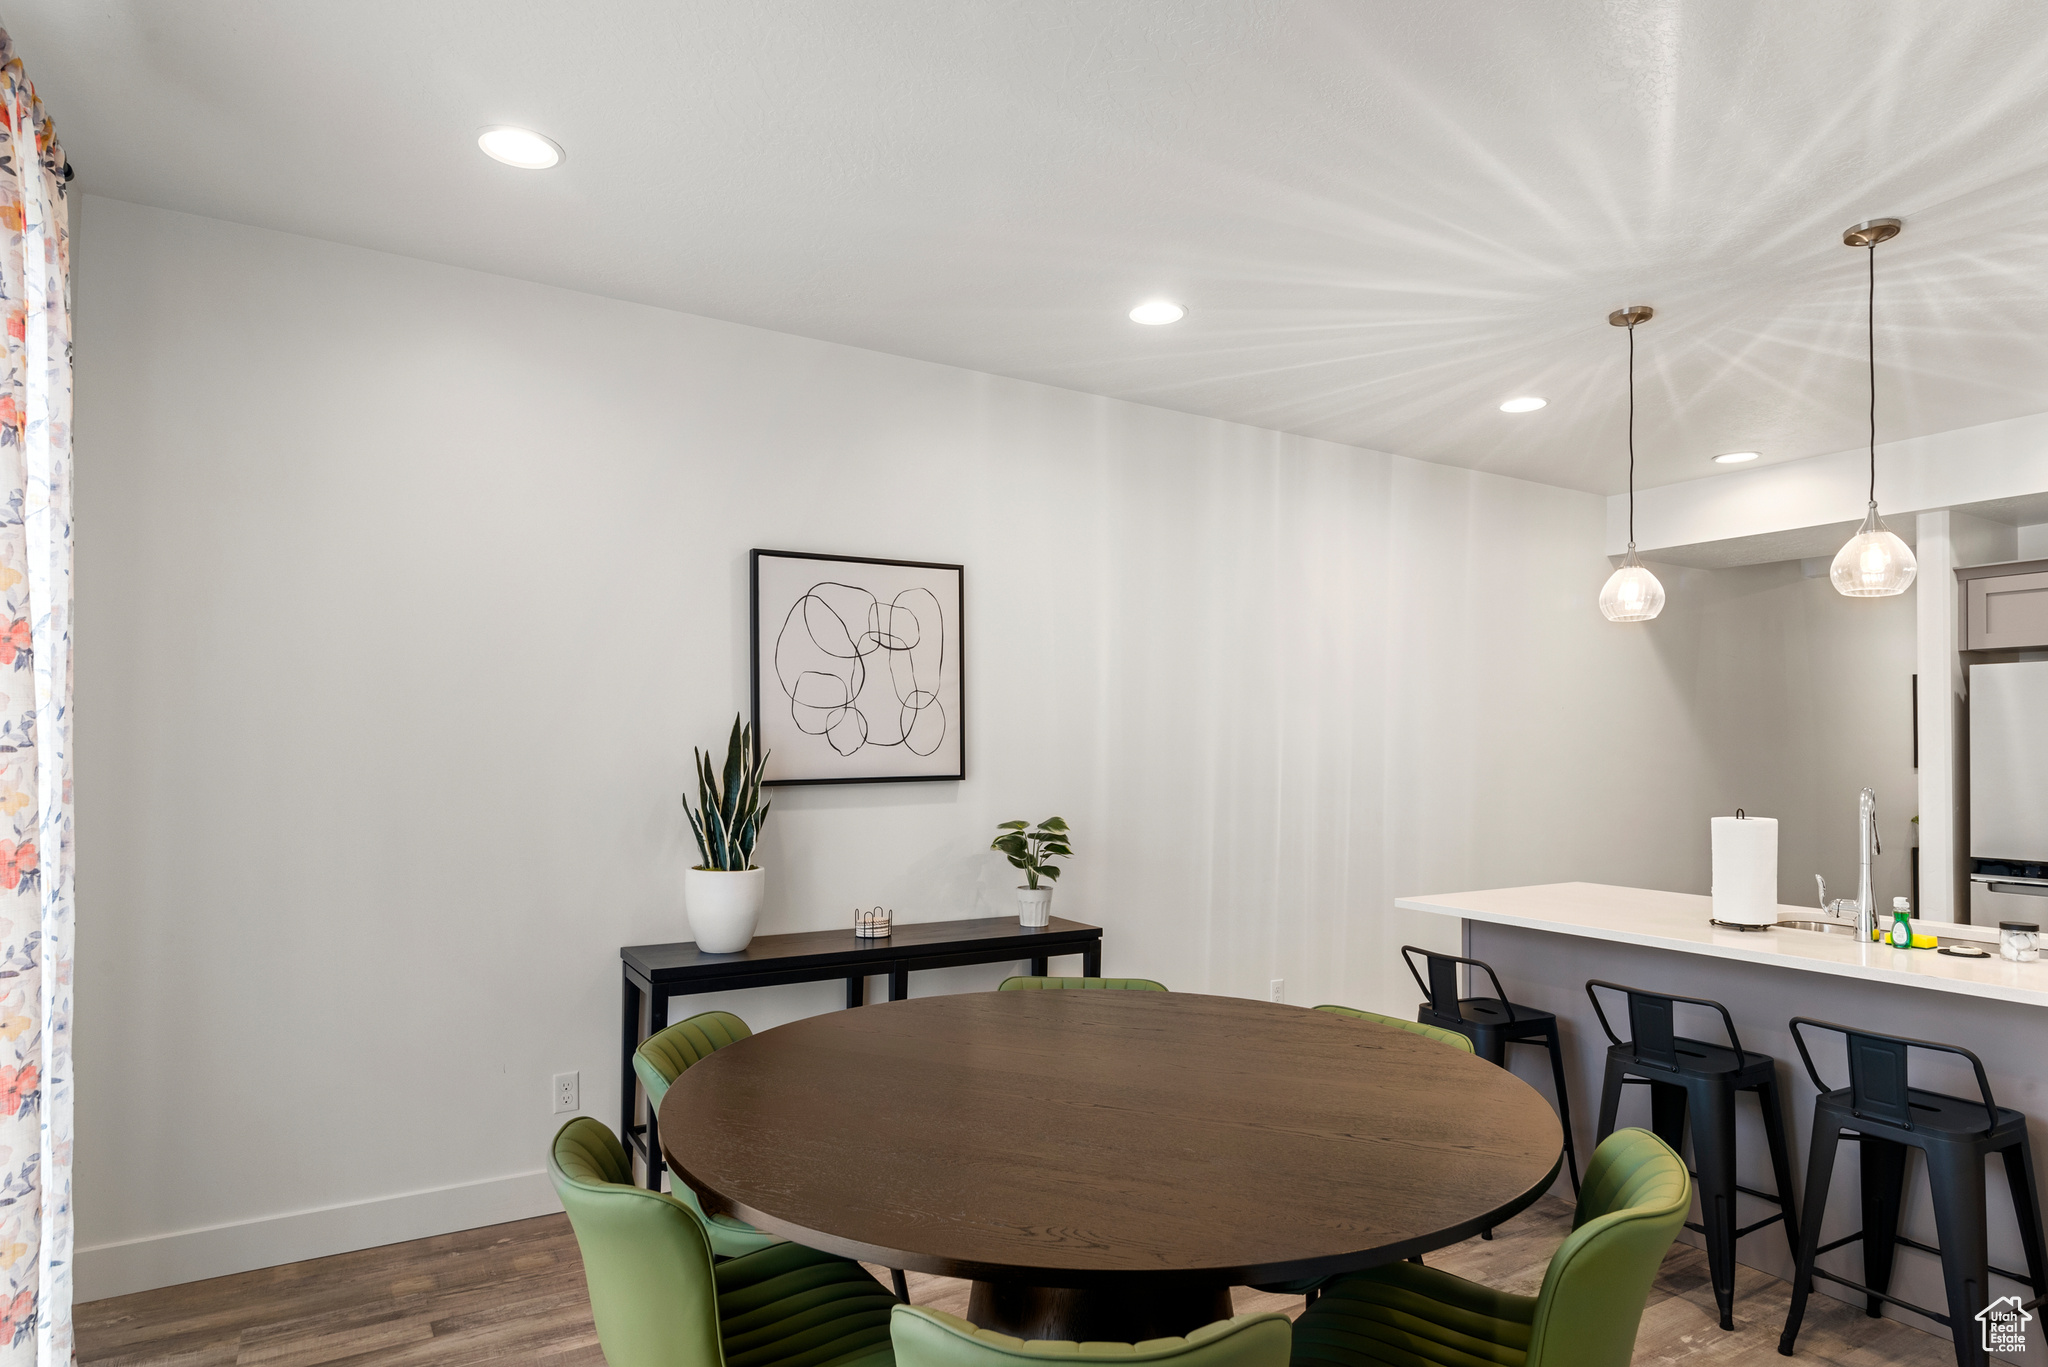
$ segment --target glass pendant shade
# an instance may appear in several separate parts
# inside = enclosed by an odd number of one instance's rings
[[[1902,593],[1912,585],[1917,574],[1917,562],[1910,548],[1883,525],[1873,501],[1859,531],[1838,553],[1831,566],[1831,582],[1838,592],[1847,596],[1872,597],[1894,596]]]
[[[1665,591],[1656,577],[1638,561],[1632,542],[1623,564],[1613,572],[1603,588],[1599,601],[1600,610],[1608,620],[1618,622],[1639,622],[1656,618],[1666,602]]]

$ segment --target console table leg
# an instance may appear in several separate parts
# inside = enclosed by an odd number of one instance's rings
[[[666,1162],[660,1145],[657,1109],[650,1101],[646,1108],[646,1185],[649,1190],[660,1191]],[[648,1038],[668,1027],[669,999],[665,992],[657,989],[647,994]]]
[[[638,1030],[642,994],[629,972],[622,972],[623,990],[623,1014],[620,1106],[621,1116],[620,1135],[630,1162],[637,1103],[637,1078],[631,1063],[639,1042]]]
[[[1030,961],[1030,971],[1032,976],[1042,978],[1049,975],[1049,958],[1045,956],[1034,956]]]
[[[1099,939],[1088,944],[1083,950],[1083,975],[1087,977],[1101,977],[1101,943]]]
[[[851,1008],[863,1006],[866,1000],[866,980],[864,976],[853,976],[846,979],[846,1007]]]
[[[890,966],[890,1001],[900,1001],[908,998],[908,965],[899,961]]]

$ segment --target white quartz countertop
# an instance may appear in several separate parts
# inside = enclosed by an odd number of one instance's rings
[[[1561,883],[1399,898],[1395,904],[1402,908],[1509,926],[1923,988],[2030,1005],[2048,1006],[2048,961],[2020,964],[1994,957],[1977,959],[1943,955],[1934,950],[1903,950],[1845,935],[1826,935],[1794,930],[1734,931],[1710,924],[1711,897],[1588,883]],[[1781,905],[1782,918],[1812,918],[1812,909]]]

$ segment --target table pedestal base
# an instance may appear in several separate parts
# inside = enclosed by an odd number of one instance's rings
[[[1167,1336],[1183,1336],[1204,1325],[1234,1314],[1229,1287],[1184,1284],[1177,1281],[1136,1284],[1124,1289],[1083,1289],[1034,1286],[1011,1282],[974,1281],[966,1317],[975,1325],[1019,1338],[1133,1343]]]

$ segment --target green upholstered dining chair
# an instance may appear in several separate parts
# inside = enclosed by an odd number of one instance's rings
[[[1274,1313],[1247,1314],[1201,1326],[1185,1337],[1167,1337],[1133,1344],[1020,1339],[978,1328],[962,1318],[922,1307],[900,1306],[891,1315],[891,1334],[898,1367],[1023,1367],[1052,1360],[1062,1363],[1171,1363],[1175,1367],[1286,1367],[1291,1330],[1285,1316]]]
[[[633,1068],[646,1090],[651,1108],[658,1109],[670,1086],[685,1069],[719,1049],[752,1035],[744,1020],[728,1012],[714,1011],[696,1015],[654,1034],[640,1045],[633,1056]],[[684,1181],[671,1181],[672,1192],[704,1222],[714,1253],[720,1257],[735,1257],[777,1244],[782,1241],[734,1217],[705,1213],[696,1193]]]
[[[1319,1011],[1387,1026],[1426,1038],[1468,1054],[1475,1053],[1472,1041],[1462,1033],[1410,1020],[1332,1004],[1323,1004],[1312,1009]]]
[[[858,1263],[785,1242],[716,1264],[703,1222],[678,1199],[634,1185],[628,1157],[611,1131],[595,1118],[578,1117],[559,1130],[549,1151],[549,1171],[581,1250],[600,1346],[612,1367],[892,1367],[888,1314],[899,1302]]]
[[[1164,992],[1169,990],[1156,981],[1139,978],[1055,977],[1010,976],[999,985],[998,991],[1029,990],[1138,990]]]
[[[1538,1296],[1500,1292],[1434,1268],[1404,1262],[1333,1278],[1294,1324],[1292,1364],[1302,1367],[1628,1367],[1650,1286],[1686,1215],[1693,1195],[1685,1163],[1661,1140],[1643,1129],[1619,1129],[1598,1147],[1583,1179],[1573,1230],[1551,1259]]]

